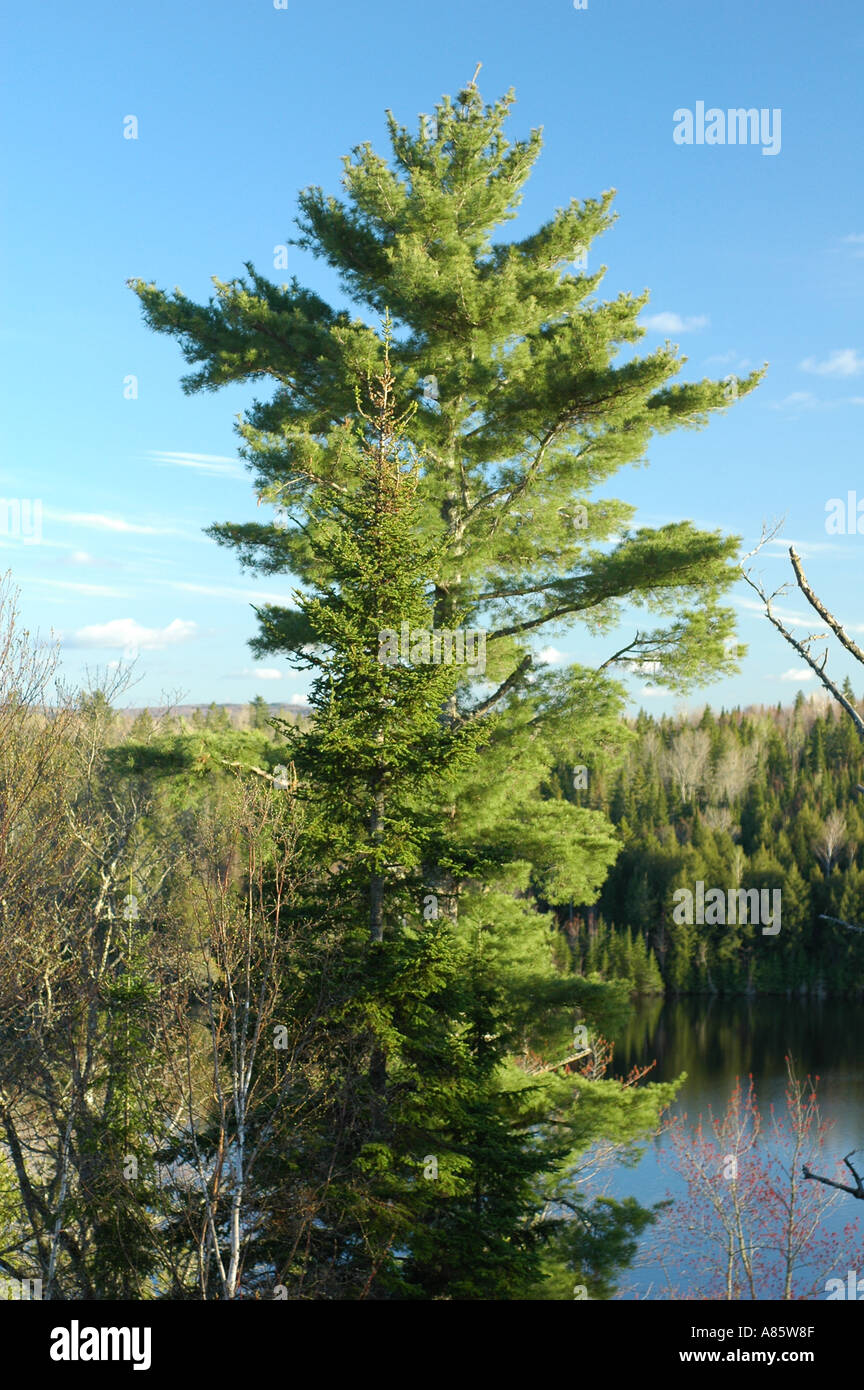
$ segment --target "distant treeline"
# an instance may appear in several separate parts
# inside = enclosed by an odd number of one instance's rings
[[[862,748],[850,720],[832,703],[799,695],[793,706],[714,713],[707,707],[700,717],[655,718],[641,712],[632,725],[633,741],[623,761],[612,767],[597,759],[581,779],[562,766],[552,793],[607,812],[624,844],[597,901],[563,913],[563,924],[581,969],[630,978],[641,993],[655,992],[659,976],[671,992],[804,992],[858,994],[864,993],[864,934],[822,919],[822,914],[864,927],[864,809],[860,792]],[[782,889],[782,925],[777,935],[763,934],[760,924],[680,924],[673,921],[674,891],[700,882],[708,889]],[[844,694],[855,700],[848,682]]]

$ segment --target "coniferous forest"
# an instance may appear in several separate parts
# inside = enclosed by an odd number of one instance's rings
[[[575,798],[607,813],[623,846],[595,902],[567,921],[568,934],[582,967],[631,979],[639,992],[794,992],[860,996],[864,985],[864,942],[840,923],[859,920],[864,894],[861,855],[864,831],[859,789],[861,742],[852,723],[830,700],[806,700],[800,692],[793,706],[715,713],[708,706],[700,718],[655,720],[642,713],[631,727],[635,737],[619,767],[598,772]],[[754,922],[690,924],[674,922],[674,890],[698,881],[738,888],[778,888],[782,894],[782,918],[777,935],[765,935]],[[559,773],[556,786],[565,795],[568,777]],[[851,685],[843,692],[855,703]]]

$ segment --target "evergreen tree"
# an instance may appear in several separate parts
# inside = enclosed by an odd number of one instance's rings
[[[734,577],[735,542],[683,522],[654,530],[628,528],[634,508],[609,498],[593,504],[589,495],[625,464],[642,459],[653,435],[704,424],[711,411],[728,406],[722,382],[672,383],[682,364],[671,345],[615,366],[616,353],[644,333],[637,321],[648,294],[599,303],[594,297],[604,274],[569,273],[566,265],[610,226],[612,194],[570,204],[522,241],[495,241],[495,232],[514,216],[542,143],[539,130],[510,146],[503,132],[513,95],[486,107],[473,86],[437,104],[434,120],[412,135],[388,114],[392,162],[363,145],[344,163],[345,202],[310,188],[300,196],[299,242],[335,269],[354,304],[378,314],[391,308],[398,329],[392,355],[398,391],[422,404],[411,423],[411,438],[424,462],[418,484],[418,516],[423,533],[440,546],[433,601],[436,624],[452,626],[456,612],[489,628],[489,676],[502,692],[527,690],[532,642],[545,628],[576,620],[608,628],[625,600],[661,614],[660,627],[637,634],[619,660],[653,660],[663,684],[685,689],[735,665],[726,648],[733,616],[719,601]],[[140,280],[132,282],[150,327],[176,337],[195,370],[184,381],[189,392],[269,375],[277,385],[272,400],[254,405],[239,428],[260,497],[283,508],[273,524],[223,522],[210,533],[236,550],[242,563],[264,573],[289,571],[308,582],[327,581],[331,557],[318,540],[332,501],[357,487],[354,382],[358,371],[374,369],[381,349],[376,330],[292,282],[279,287],[247,265],[248,278],[216,283],[216,297],[204,306]],[[262,610],[257,652],[291,651],[310,638],[304,617],[269,605]],[[760,371],[739,384],[739,398],[756,387]]]
[[[249,706],[250,722],[250,728],[257,730],[262,730],[270,727],[270,713],[267,701],[260,694],[255,696]]]
[[[612,846],[599,815],[564,802],[537,802],[537,843],[525,854],[525,818],[496,816],[493,826],[452,815],[455,780],[469,803],[482,756],[495,759],[495,720],[445,719],[460,674],[454,667],[427,662],[419,637],[432,623],[428,578],[435,556],[416,541],[417,471],[404,458],[387,343],[359,452],[361,485],[321,530],[332,578],[297,600],[314,643],[304,660],[317,672],[309,698],[314,717],[307,729],[282,729],[307,813],[303,844],[312,862],[331,865],[323,897],[310,909],[339,933],[341,972],[330,1064],[339,1074],[333,1111],[315,1153],[296,1155],[292,1170],[333,1174],[313,1235],[316,1259],[335,1265],[342,1290],[431,1297],[517,1297],[573,1252],[573,1240],[553,1258],[558,1226],[545,1193],[565,1181],[576,1150],[603,1134],[632,1139],[672,1094],[669,1087],[645,1088],[636,1105],[620,1083],[598,1081],[591,1097],[539,1057],[566,1049],[575,1009],[594,1020],[620,1018],[625,995],[562,972],[550,947],[549,920],[516,894],[534,872],[548,901],[599,886]],[[565,864],[544,863],[544,843],[554,835]],[[409,634],[407,658],[390,645],[405,623]],[[354,1119],[345,1129],[346,1096]]]

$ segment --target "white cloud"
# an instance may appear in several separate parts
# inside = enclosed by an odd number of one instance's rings
[[[206,585],[177,581],[160,581],[170,588],[211,597],[222,598],[240,599],[250,603],[269,603],[293,608],[289,595],[272,591],[243,589],[236,586]]]
[[[793,411],[808,410],[830,410],[847,405],[864,405],[864,397],[854,396],[841,398],[833,400],[819,400],[812,392],[804,391],[791,393],[778,402],[769,402],[769,408],[775,410],[789,410]]]
[[[800,557],[806,559],[808,555],[823,552],[848,553],[844,545],[832,542],[798,540],[787,538],[773,537],[768,540],[767,545],[780,548],[777,552],[765,551],[766,558],[781,558],[788,559],[789,546],[793,546]]]
[[[661,697],[670,695],[671,691],[666,688],[659,685],[654,685],[646,684],[641,687],[638,693],[640,697]]]
[[[184,535],[175,528],[158,527],[128,521],[123,518],[113,517],[102,514],[67,512],[48,510],[44,514],[52,519],[72,525],[79,525],[88,528],[119,533],[155,535]]]
[[[770,408],[777,410],[790,409],[817,409],[821,404],[818,399],[811,391],[799,391],[791,393],[779,401],[770,403]]]
[[[51,588],[96,597],[129,598],[128,592],[120,589],[102,585],[50,579],[36,576],[28,580],[27,584],[40,584]]]
[[[810,633],[821,635],[823,633],[828,634],[829,630],[826,624],[812,611],[795,611],[774,603],[771,610],[783,623],[791,626],[798,625],[805,625]],[[736,596],[733,601],[739,608],[764,615],[764,607],[760,602]],[[848,631],[859,633],[864,632],[864,623],[844,622],[843,627]]]
[[[559,664],[565,660],[564,655],[552,646],[546,646],[538,654],[538,660],[541,664],[548,665]]]
[[[785,681],[803,682],[811,680],[815,678],[815,673],[809,668],[790,668],[780,676],[780,680]]]
[[[237,478],[246,478],[244,471],[235,458],[215,455],[194,453],[183,451],[162,451],[150,450],[147,455],[159,466],[171,466],[188,468],[200,473],[211,476],[225,476]]]
[[[662,312],[648,316],[642,322],[644,327],[651,331],[666,333],[686,332],[699,330],[708,326],[709,318],[703,315],[684,317],[672,312]]]
[[[103,624],[87,626],[77,630],[72,638],[64,638],[64,645],[71,647],[97,647],[148,650],[159,650],[191,639],[197,631],[197,625],[193,622],[176,618],[164,628],[146,628],[130,618],[115,619]]]
[[[82,550],[76,550],[71,552],[65,559],[68,564],[79,566],[88,566],[95,563],[94,557],[87,552]]]
[[[785,623],[794,625],[809,624],[813,632],[827,631],[827,625],[816,615],[793,611],[776,604],[772,604],[772,610],[779,619]],[[746,598],[736,597],[733,602],[740,608],[747,611],[764,614],[764,606],[759,601]]]
[[[297,693],[291,695],[291,696],[287,704],[295,706],[308,706],[308,696]]]
[[[240,671],[231,673],[229,678],[246,678],[253,677],[264,681],[279,680],[283,679],[283,673],[279,670],[275,668],[245,668]]]
[[[827,359],[820,362],[812,357],[806,359],[800,364],[801,370],[815,374],[843,377],[855,376],[864,372],[864,358],[853,348],[833,350]]]

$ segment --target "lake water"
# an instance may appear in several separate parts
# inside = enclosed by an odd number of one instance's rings
[[[657,1061],[647,1080],[670,1081],[686,1071],[687,1077],[671,1114],[686,1112],[688,1127],[711,1106],[716,1116],[724,1112],[735,1078],[753,1076],[762,1120],[768,1120],[771,1102],[785,1115],[786,1054],[793,1056],[798,1074],[818,1076],[821,1117],[833,1123],[826,1152],[835,1160],[857,1148],[857,1170],[864,1173],[864,1004],[826,999],[688,997],[671,1001],[644,999],[637,1002],[626,1029],[616,1037],[612,1075],[621,1076],[635,1066]],[[700,1297],[686,1262],[680,1259],[681,1244],[672,1225],[672,1244],[659,1261],[656,1234],[643,1236],[635,1265],[621,1278],[618,1298],[668,1298],[670,1283],[681,1296]],[[664,1163],[671,1141],[662,1133],[651,1142],[635,1168],[616,1167],[602,1189],[615,1198],[631,1194],[645,1205],[687,1192],[682,1180]],[[822,1221],[821,1231],[837,1238],[836,1268],[824,1269],[825,1278],[846,1279],[858,1260],[857,1276],[864,1281],[864,1203],[842,1192]],[[688,1218],[687,1203],[678,1205],[678,1230]],[[823,1163],[814,1170],[840,1178]],[[820,1272],[819,1297],[828,1298]],[[863,1281],[858,1299],[864,1299]]]

